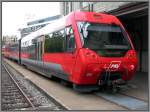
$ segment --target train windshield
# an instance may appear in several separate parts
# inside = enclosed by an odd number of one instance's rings
[[[85,22],[77,22],[78,30],[79,30],[81,39],[82,45],[84,48],[88,48],[95,51],[99,54],[105,56],[123,56],[126,51],[130,49],[131,49],[130,43],[129,42],[127,36],[121,27],[120,27],[116,25],[101,24]]]

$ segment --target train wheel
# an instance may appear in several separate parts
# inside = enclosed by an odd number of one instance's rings
[[[62,79],[61,82],[62,85],[69,87],[71,87],[72,84],[67,81],[66,81]]]

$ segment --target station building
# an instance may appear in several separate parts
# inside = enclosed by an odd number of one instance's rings
[[[55,16],[51,16],[46,18],[38,19],[33,21],[27,22],[27,27],[23,28],[20,28],[19,30],[21,35],[21,39],[22,38],[31,33],[40,29],[45,26],[58,19],[62,17],[62,15],[57,15]]]
[[[16,35],[12,35],[10,36],[3,36],[2,39],[2,45],[15,44],[18,42],[17,39],[18,37]]]
[[[62,15],[66,15],[71,12],[76,10],[85,11],[90,11],[106,13],[114,15],[118,17],[125,27],[131,37],[131,39],[137,52],[139,63],[138,71],[143,72],[148,72],[148,9],[149,5],[148,2],[61,2],[60,5],[60,11]]]

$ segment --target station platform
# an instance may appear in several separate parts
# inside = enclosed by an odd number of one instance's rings
[[[120,91],[124,94],[139,98],[140,99],[144,99],[142,100],[148,101],[148,89],[149,91],[148,84],[148,72],[136,72],[132,80],[128,82],[128,85],[126,89],[122,91]]]

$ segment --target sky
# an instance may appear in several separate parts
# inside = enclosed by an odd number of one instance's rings
[[[17,35],[19,39],[20,37],[20,35],[18,29],[21,28],[25,27],[27,26],[27,22],[32,21],[34,20],[48,17],[58,15],[60,14],[60,7],[59,2],[2,2],[2,36],[11,35]]]

